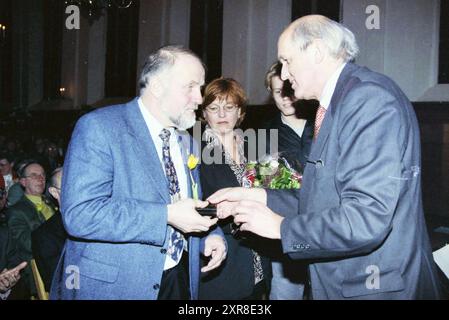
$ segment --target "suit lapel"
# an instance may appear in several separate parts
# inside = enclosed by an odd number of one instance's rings
[[[190,174],[190,170],[187,165],[188,159],[189,154],[188,153],[189,148],[188,147],[188,142],[186,141],[188,137],[184,134],[180,134],[180,132],[176,130],[178,140],[177,140],[180,147],[185,173],[186,173],[188,190],[188,197],[192,199],[192,183]]]
[[[310,159],[314,161],[319,160],[325,145],[328,140],[336,110],[340,102],[340,100],[346,88],[351,87],[348,83],[348,79],[352,74],[358,67],[351,63],[347,63],[347,64],[342,71],[336,85],[330,104],[327,109],[324,119],[319,132],[318,137],[313,143],[311,152]]]
[[[319,158],[326,143],[329,137],[329,134],[331,130],[333,119],[332,107],[332,103],[331,103],[326,112],[325,117],[322,123],[317,139],[313,142],[311,152],[309,158],[311,161],[315,161],[319,160]]]
[[[148,183],[155,186],[166,185],[167,181],[164,173],[163,173],[159,158],[154,144],[147,126],[139,108],[137,98],[127,104],[126,122],[128,129],[128,133],[132,136],[131,145],[134,151],[137,155],[137,161],[139,161],[144,169],[144,173],[152,183]],[[156,189],[164,200],[168,203],[170,202],[169,194],[167,188],[163,188],[157,187]]]
[[[313,170],[316,166],[325,165],[324,159],[321,159],[322,153],[330,137],[329,136],[333,125],[335,114],[342,96],[352,87],[352,83],[348,82],[350,77],[359,67],[351,63],[347,63],[339,77],[330,104],[327,109],[326,113],[317,138],[312,144],[311,151],[304,171],[303,180],[303,185],[308,185],[307,181],[311,178],[314,171]],[[301,193],[301,202],[305,204],[310,189],[306,188]]]
[[[189,169],[187,165],[189,156],[192,155],[199,159],[199,151],[191,136],[187,131],[176,131],[178,136],[178,143],[180,147],[181,152],[184,166],[187,177],[188,187],[188,196],[192,199],[192,176],[194,181],[197,185],[199,184],[198,169],[198,165],[192,170]]]

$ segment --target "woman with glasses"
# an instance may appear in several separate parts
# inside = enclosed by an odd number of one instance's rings
[[[201,118],[206,124],[202,145],[202,163],[200,167],[201,183],[204,199],[220,189],[228,187],[241,186],[247,160],[245,153],[247,145],[241,135],[234,129],[240,125],[244,118],[246,106],[246,96],[244,90],[237,81],[227,78],[220,78],[211,82],[205,89],[203,104],[200,108]],[[224,232],[228,247],[227,259],[219,268],[203,275],[200,284],[199,299],[241,299],[261,299],[266,297],[270,280],[270,262],[255,250],[260,238],[239,232],[231,217],[219,222]]]

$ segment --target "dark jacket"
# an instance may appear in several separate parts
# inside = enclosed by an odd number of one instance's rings
[[[286,216],[281,225],[281,237],[284,251],[294,259],[309,259],[314,261],[309,266],[313,299],[435,299],[440,297],[439,285],[422,207],[421,182],[421,156],[419,127],[413,107],[402,91],[390,78],[348,62],[341,73],[317,138],[312,147],[303,177],[303,186],[299,193],[280,190],[268,190],[267,203],[272,210]]]
[[[16,245],[15,241],[11,238],[9,230],[7,224],[6,217],[0,212],[0,272],[5,269],[10,269],[16,267],[21,261],[18,254]],[[25,299],[29,297],[28,290],[27,290],[23,280],[21,279],[13,288],[11,294],[9,295],[8,300],[21,299]]]
[[[20,261],[26,261],[29,263],[32,258],[31,241],[31,233],[35,230],[42,224],[45,222],[45,218],[41,213],[37,211],[33,203],[24,195],[16,204],[9,208],[6,213],[8,221],[8,226],[12,239],[16,242],[17,246],[18,254]],[[22,273],[24,278],[30,289],[31,294],[35,296],[36,292],[30,264],[29,264]]]
[[[17,252],[17,249],[14,242],[11,239],[6,220],[6,217],[0,213],[0,272],[6,268],[9,269],[14,267],[20,263]]]
[[[56,267],[65,242],[68,236],[65,230],[61,215],[58,211],[47,221],[35,230],[32,233],[32,251],[33,255],[47,291],[50,291],[51,283],[54,271]]]
[[[278,152],[293,166],[298,160],[303,169],[304,168],[308,155],[309,155],[313,138],[314,126],[314,120],[307,120],[302,136],[303,137],[299,137],[294,130],[282,122],[280,113],[279,112],[273,120],[266,124],[266,129],[278,129]],[[273,151],[269,149],[270,144],[269,133],[267,133],[268,141],[267,146],[268,154],[272,153]]]
[[[261,256],[265,285],[269,288],[271,277],[271,270],[270,261],[265,257],[258,246],[261,242],[261,238],[250,234],[246,234],[241,237],[234,237],[231,233],[231,227],[232,219],[219,220],[219,224],[225,235],[228,247],[227,258],[220,267],[205,274],[203,274],[200,282],[199,297],[200,300],[213,300],[224,299],[228,300],[237,299],[242,299],[251,296],[255,287],[255,283],[253,264],[253,256],[252,249],[255,249]],[[200,179],[203,192],[203,198],[205,199],[216,191],[223,188],[240,186],[230,166],[225,163],[222,156],[223,164],[201,164],[200,169]]]

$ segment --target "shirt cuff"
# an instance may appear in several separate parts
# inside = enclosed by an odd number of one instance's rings
[[[6,300],[9,296],[11,292],[11,289],[10,289],[4,293],[1,293],[0,291],[0,300]]]

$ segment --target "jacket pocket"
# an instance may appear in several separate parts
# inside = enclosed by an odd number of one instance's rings
[[[404,281],[398,269],[388,269],[384,271],[380,270],[378,274],[365,273],[345,278],[342,283],[342,295],[347,298],[367,295],[378,294],[388,292],[402,291],[405,287]]]
[[[90,259],[83,256],[82,255],[79,264],[79,270],[80,274],[86,277],[110,283],[114,283],[117,279],[119,270],[119,267],[114,265],[108,264]]]

